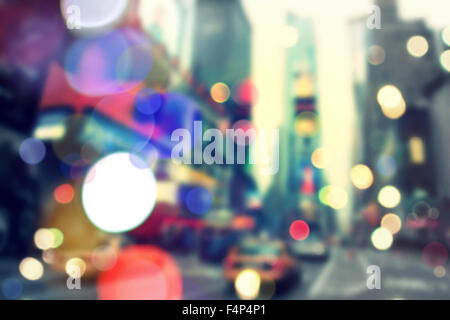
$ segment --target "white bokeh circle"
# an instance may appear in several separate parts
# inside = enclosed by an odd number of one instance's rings
[[[92,223],[100,229],[107,232],[116,233],[125,232],[134,229],[144,222],[150,215],[154,207],[156,199],[156,182],[153,173],[149,167],[144,168],[135,166],[130,160],[130,154],[126,152],[118,152],[106,156],[93,165],[88,172],[84,181],[82,191],[82,201],[83,207],[87,216]]]

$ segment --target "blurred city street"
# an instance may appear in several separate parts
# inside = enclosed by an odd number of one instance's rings
[[[446,0],[154,0],[102,0],[102,4],[89,0],[0,0],[0,300],[79,299],[118,300],[339,300],[450,299],[450,103],[450,2]]]
[[[371,249],[357,251],[353,255],[351,250],[335,247],[328,261],[312,261],[304,262],[301,267],[302,277],[301,282],[285,289],[269,298],[276,299],[301,300],[316,299],[325,300],[330,299],[375,300],[379,299],[388,300],[421,299],[450,299],[450,279],[447,275],[441,278],[436,278],[432,269],[422,264],[419,255],[412,253],[406,254],[398,252],[384,253],[377,252]],[[180,255],[175,258],[183,271],[183,299],[192,300],[234,300],[238,298],[222,277],[222,266],[211,264],[203,265],[195,255]],[[81,290],[67,290],[66,283],[66,278],[57,273],[50,273],[37,283],[29,283],[24,288],[23,299],[98,299],[95,284],[88,281],[82,283]],[[378,265],[382,268],[382,289],[369,290],[366,285],[367,278],[366,267],[373,264]],[[15,262],[2,262],[0,268],[2,277],[13,275],[10,270],[14,270]]]

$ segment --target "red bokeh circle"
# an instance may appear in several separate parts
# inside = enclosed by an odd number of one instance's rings
[[[73,200],[74,196],[74,191],[73,187],[69,184],[63,184],[59,186],[54,190],[54,197],[57,202],[63,204],[67,204],[71,202]]]
[[[176,261],[167,253],[158,247],[147,245],[134,245],[128,247],[119,253],[116,263],[112,269],[102,272],[99,276],[97,286],[99,299],[104,300],[176,300],[182,298],[182,277]]]
[[[291,236],[294,240],[300,241],[304,240],[309,236],[310,230],[309,226],[308,225],[305,221],[301,220],[297,220],[291,223],[290,227],[289,232]]]
[[[448,251],[446,247],[446,246],[439,242],[431,242],[425,246],[422,256],[425,263],[431,267],[435,267],[444,265],[447,263],[448,257]]]

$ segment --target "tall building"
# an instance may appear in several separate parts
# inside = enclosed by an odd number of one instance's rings
[[[286,31],[298,40],[286,49],[286,61],[284,113],[283,127],[280,131],[280,171],[275,183],[279,192],[283,194],[283,205],[277,209],[279,217],[300,214],[304,219],[307,210],[311,216],[315,215],[318,220],[322,220],[325,207],[318,201],[318,192],[324,181],[322,170],[314,166],[312,160],[314,151],[321,146],[320,116],[317,107],[317,76],[316,51],[314,37],[314,25],[312,20],[299,17],[293,14],[288,14]]]
[[[355,155],[355,162],[363,162],[374,171],[374,185],[359,197],[355,197],[355,205],[358,210],[369,201],[376,201],[379,189],[385,185],[392,184],[399,188],[402,194],[402,207],[405,214],[411,212],[418,199],[432,199],[436,194],[436,185],[434,175],[436,168],[432,154],[431,141],[430,103],[426,96],[426,91],[440,73],[435,50],[433,34],[422,20],[403,21],[398,16],[397,2],[393,0],[378,0],[374,3],[381,9],[381,29],[368,29],[366,25],[366,17],[353,21],[352,28],[355,48],[355,96],[358,107],[357,113],[362,137],[357,143],[358,154]],[[398,114],[388,114],[380,105],[380,89],[387,85],[396,87],[400,91],[392,90],[391,86],[386,92],[391,98],[397,96],[403,100]]]
[[[198,0],[196,6],[196,17],[194,29],[193,61],[192,66],[194,78],[202,83],[205,87],[209,88],[219,81],[225,83],[229,86],[237,84],[236,82],[244,80],[250,76],[250,59],[251,33],[249,23],[242,6],[239,0]]]
[[[431,114],[430,116],[432,124],[431,128],[433,157],[437,168],[439,168],[439,174],[435,175],[438,203],[438,208],[446,213],[447,226],[450,225],[450,194],[450,145],[446,142],[450,140],[450,128],[448,124],[450,121],[450,111],[449,107],[450,95],[450,73],[442,66],[441,76],[437,78],[435,82],[430,86],[427,95],[429,97]],[[444,41],[442,35],[443,30],[440,30],[437,37],[438,50],[441,54],[450,48],[449,44]]]
[[[224,104],[226,120],[231,125],[239,120],[249,120],[251,111],[252,97],[247,91],[252,91],[248,79],[250,75],[251,58],[251,28],[240,0],[198,0],[195,7],[196,15],[193,34],[192,61],[191,65],[193,81],[201,85],[208,92],[214,84],[221,82],[230,88],[231,96]],[[232,167],[233,172],[230,184],[230,204],[232,209],[238,210],[245,209],[247,193],[254,191],[255,186],[250,175],[249,165],[236,165]],[[245,99],[239,99],[238,95],[244,93]],[[247,160],[249,153],[249,148],[247,145],[246,150]],[[236,156],[236,149],[234,155]]]

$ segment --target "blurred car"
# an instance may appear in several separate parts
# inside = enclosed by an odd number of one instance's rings
[[[200,236],[199,255],[200,259],[204,261],[216,262],[221,261],[226,255],[230,247],[234,245],[236,241],[236,235],[229,226],[207,226],[202,229]]]
[[[327,259],[329,255],[329,248],[327,243],[325,239],[318,233],[310,233],[308,237],[305,240],[299,241],[292,239],[289,240],[289,249],[292,254],[297,257],[314,260],[320,260]]]
[[[218,262],[223,260],[231,247],[235,245],[239,240],[253,232],[255,226],[255,222],[253,218],[249,216],[240,214],[233,217],[227,224],[213,223],[207,224],[202,230],[200,236],[200,240],[199,257],[204,261]]]
[[[438,229],[439,225],[437,221],[432,219],[426,218],[421,218],[407,217],[404,222],[404,226],[397,235],[397,245],[403,246],[418,247],[423,247],[429,243],[435,241],[439,241],[446,242],[445,234],[441,234],[440,230]]]
[[[224,261],[224,274],[225,278],[228,282],[233,283],[239,274],[246,269],[252,269],[258,272],[262,283],[273,282],[280,284],[281,283],[293,282],[299,278],[300,274],[299,262],[290,254],[284,242],[277,240],[264,240],[253,238],[247,238],[242,241],[236,246],[231,249]]]
[[[165,248],[182,253],[186,253],[194,251],[197,245],[198,234],[202,228],[204,224],[201,219],[188,218],[180,217],[172,217],[164,220],[162,224],[161,239],[162,244]]]
[[[179,207],[175,204],[164,202],[157,202],[150,216],[145,221],[145,222],[135,229],[131,230],[129,233],[136,241],[145,242],[151,240],[155,240],[157,241],[162,238],[162,232],[165,230],[163,229],[178,217],[180,213]]]

